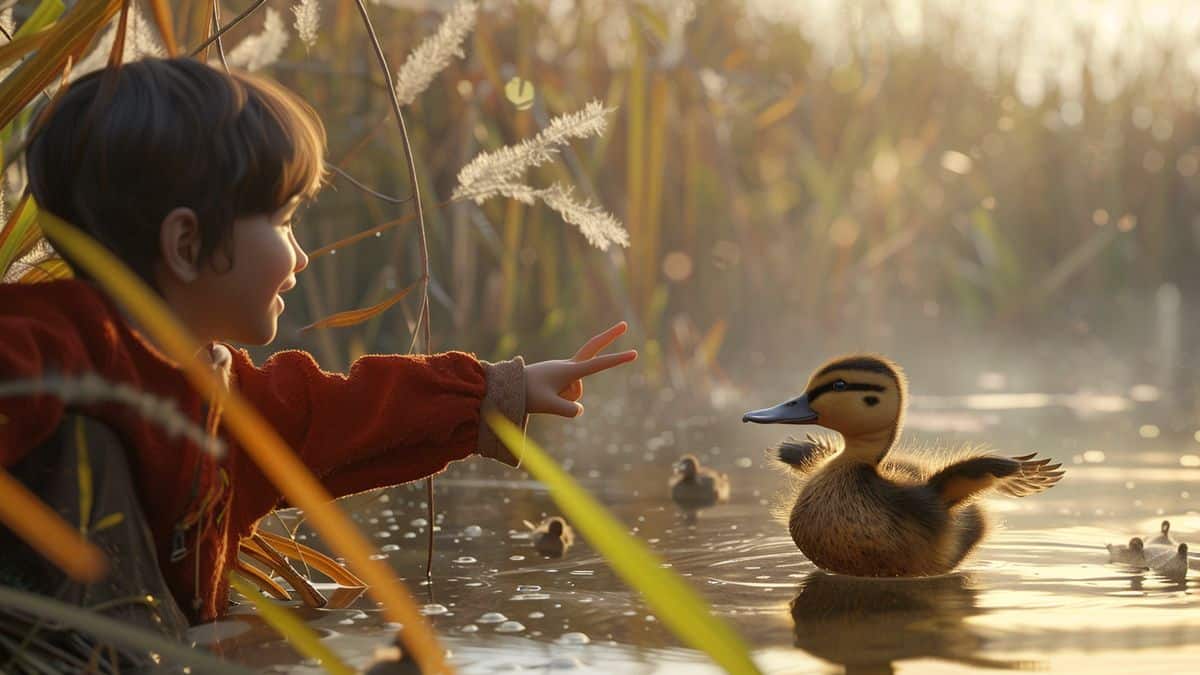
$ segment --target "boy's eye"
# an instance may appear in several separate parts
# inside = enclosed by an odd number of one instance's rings
[[[842,380],[838,380],[833,383],[833,389],[836,391],[845,391],[847,388],[847,383]]]

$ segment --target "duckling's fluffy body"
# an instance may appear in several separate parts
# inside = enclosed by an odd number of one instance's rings
[[[1188,570],[1188,544],[1176,542],[1170,535],[1170,522],[1165,520],[1161,524],[1159,533],[1145,539],[1138,537],[1131,538],[1129,545],[1107,545],[1110,558],[1110,562],[1148,568],[1166,576],[1175,577],[1185,577]]]
[[[742,420],[757,423],[816,424],[840,433],[841,443],[825,436],[786,441],[776,449],[776,458],[789,467],[797,485],[788,519],[789,532],[800,550],[816,565],[829,571],[858,576],[925,576],[949,573],[980,542],[988,527],[976,497],[991,489],[1013,496],[1022,496],[1048,489],[1062,477],[1061,465],[1029,455],[1011,458],[971,451],[938,465],[896,449],[907,402],[907,381],[900,367],[883,356],[856,354],[829,361],[812,375],[802,395],[769,408],[747,412]]]
[[[927,576],[945,573],[957,566],[987,532],[986,518],[977,504],[969,503],[949,510],[925,482],[937,471],[917,455],[883,461],[877,468],[862,463],[827,461],[812,467],[810,475],[796,475],[792,505],[786,514],[790,534],[798,547],[817,567],[854,576]],[[835,442],[829,438],[807,440],[823,444],[830,456],[837,453]],[[780,446],[780,454],[786,456],[786,448],[795,445],[795,441]]]
[[[672,499],[683,507],[702,507],[728,501],[730,493],[729,479],[725,474],[708,467],[701,466],[699,461],[694,455],[688,454],[680,458],[676,464],[676,471],[669,482]]]
[[[562,557],[573,543],[574,539],[573,531],[563,518],[556,516],[545,518],[537,527],[527,523],[533,530],[532,536],[534,548],[545,557]]]

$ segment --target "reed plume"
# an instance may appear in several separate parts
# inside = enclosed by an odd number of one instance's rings
[[[128,62],[144,57],[163,57],[166,53],[158,36],[156,28],[150,20],[141,13],[136,2],[130,8],[122,58],[122,62]],[[70,75],[71,81],[106,66],[111,52],[117,29],[115,20],[106,30],[104,34],[97,42],[95,47],[72,68]]]
[[[401,68],[396,78],[395,92],[401,105],[408,105],[427,89],[434,77],[447,67],[454,58],[464,58],[462,43],[475,26],[479,5],[472,1],[461,1],[452,8],[434,35],[427,39],[413,51]]]
[[[317,0],[299,0],[291,9],[294,16],[294,27],[301,41],[305,44],[306,50],[315,45],[319,29],[320,17],[320,8]]]
[[[160,426],[171,437],[181,436],[220,460],[226,453],[226,444],[218,438],[209,436],[178,409],[174,401],[154,396],[139,390],[128,384],[111,382],[93,373],[86,373],[77,377],[56,375],[47,375],[34,379],[0,382],[0,398],[44,394],[54,395],[66,403],[86,404],[103,403],[119,403],[127,406],[143,418]]]
[[[469,162],[458,174],[458,184],[452,196],[455,200],[470,199],[479,204],[493,197],[504,196],[532,206],[539,200],[560,214],[566,222],[577,226],[591,245],[605,251],[613,243],[626,247],[630,245],[628,233],[616,218],[602,209],[589,203],[576,201],[570,188],[557,183],[541,190],[518,182],[529,168],[539,166],[553,159],[571,139],[601,135],[607,130],[607,115],[614,111],[592,100],[582,110],[554,118],[548,126],[534,137],[512,146],[506,146],[494,151],[482,153]]]
[[[227,59],[230,66],[249,71],[256,71],[271,65],[277,61],[288,43],[289,34],[278,11],[267,7],[263,30],[259,33],[248,36],[228,52]]]

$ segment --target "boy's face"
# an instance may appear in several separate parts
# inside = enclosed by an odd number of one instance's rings
[[[285,306],[281,294],[296,286],[295,274],[307,267],[308,257],[297,242],[292,231],[292,219],[300,201],[294,200],[272,214],[241,217],[235,220],[232,230],[232,245],[233,265],[203,266],[188,295],[190,306],[185,311],[200,320],[209,339],[226,340],[247,344],[268,344],[276,335],[278,318]]]

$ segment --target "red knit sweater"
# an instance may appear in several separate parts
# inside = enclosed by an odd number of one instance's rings
[[[232,382],[335,496],[406,482],[439,472],[450,462],[475,452],[479,442],[481,405],[487,390],[484,365],[469,354],[454,352],[430,356],[366,356],[355,361],[348,376],[323,372],[306,351],[279,351],[258,368],[244,350],[232,349]],[[227,433],[228,455],[219,464],[183,438],[169,438],[160,426],[148,423],[124,406],[103,403],[81,410],[109,425],[125,443],[139,497],[153,535],[163,574],[181,607],[192,621],[216,619],[226,611],[228,586],[223,577],[234,560],[240,539],[251,533],[257,521],[280,503],[281,495]],[[181,412],[203,427],[207,402],[191,388],[183,374],[125,321],[110,301],[89,283],[71,280],[29,285],[0,284],[0,380],[32,378],[44,373],[75,374],[93,372],[112,382],[125,382],[147,393],[174,401]],[[0,399],[0,464],[9,468],[53,434],[64,414],[64,403],[51,395]],[[214,506],[201,521],[199,588],[194,582],[197,528],[185,532],[187,555],[174,563],[170,560],[175,527],[208,494],[215,496]],[[193,480],[198,475],[200,488],[193,495]],[[193,608],[193,597],[202,601],[199,610]]]

